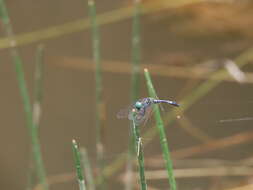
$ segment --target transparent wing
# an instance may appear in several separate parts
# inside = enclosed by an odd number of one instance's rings
[[[152,116],[153,112],[153,107],[151,106],[147,108],[146,113],[145,120],[143,122],[144,127],[151,116]]]
[[[136,125],[142,125],[144,123],[145,125],[151,115],[152,113],[152,106],[147,106],[142,109],[137,111],[138,110],[134,109],[134,104],[133,104],[123,109],[121,109],[116,115],[118,119],[127,118],[130,120],[134,121]],[[142,98],[144,99],[140,99],[137,101],[144,102],[145,102],[146,98]]]
[[[145,118],[144,116],[140,115],[137,114],[133,119],[133,117],[129,120],[132,120],[136,123],[134,124],[139,126],[144,122]]]
[[[130,107],[132,106],[129,106],[125,108],[120,110],[116,115],[118,119],[127,118],[128,118],[130,112],[132,108]]]
[[[134,107],[134,103],[129,106],[120,110],[116,115],[118,119],[128,118],[129,120],[133,120],[132,115],[131,113]]]
[[[145,108],[145,112],[144,110],[142,110],[136,113],[134,117],[133,116],[132,114],[131,117],[128,119],[133,120],[134,120],[134,121],[136,125],[140,125],[144,124],[145,125],[151,115],[152,111],[152,106],[149,106]]]

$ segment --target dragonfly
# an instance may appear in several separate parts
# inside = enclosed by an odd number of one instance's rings
[[[124,109],[120,110],[117,114],[117,118],[121,119],[123,118],[127,118],[130,120],[134,121],[135,124],[138,125],[146,124],[147,121],[150,116],[151,116],[153,104],[157,104],[164,103],[172,105],[178,107],[180,106],[177,102],[169,100],[162,100],[149,97],[145,98],[140,99],[131,105]]]

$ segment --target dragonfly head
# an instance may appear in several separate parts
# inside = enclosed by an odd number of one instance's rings
[[[142,108],[143,104],[140,102],[138,100],[135,104],[135,108],[138,110],[140,110]]]

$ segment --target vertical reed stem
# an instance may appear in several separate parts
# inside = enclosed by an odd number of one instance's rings
[[[34,92],[33,111],[33,119],[34,125],[38,127],[40,126],[41,110],[41,106],[43,90],[42,82],[43,76],[43,65],[44,51],[44,47],[41,45],[39,45],[36,52],[35,70],[34,75]],[[31,190],[35,180],[34,179],[34,165],[32,157],[32,154],[30,154],[30,165],[28,169],[28,179],[27,190]]]
[[[43,71],[44,53],[44,47],[43,45],[39,45],[37,49],[36,56],[35,68],[34,79],[35,84],[34,87],[34,92],[33,111],[33,119],[34,123],[38,128],[40,124],[41,110],[41,105],[43,94]]]
[[[104,105],[102,99],[102,78],[100,55],[100,42],[99,27],[97,23],[96,12],[96,6],[94,0],[88,0],[89,15],[91,26],[92,38],[93,58],[95,65],[95,85],[96,91],[95,89],[96,97],[96,111],[95,115],[96,129],[96,140],[97,160],[99,171],[97,172],[101,175],[99,177],[102,183],[100,185],[100,189],[105,187],[105,178],[102,171],[103,171],[104,163],[103,156],[104,158],[104,147],[102,139],[103,131],[103,127],[102,123],[104,119],[105,115]]]
[[[161,118],[159,107],[156,103],[154,106],[154,116],[156,121],[156,125],[159,133],[160,138],[160,142],[163,154],[163,157],[165,161],[165,166],[167,171],[169,183],[171,188],[171,190],[176,190],[176,183],[173,171],[173,166],[168,145],[163,122]],[[144,69],[144,73],[146,80],[149,93],[150,96],[156,99],[157,95],[153,86],[151,78],[149,73],[147,69]]]
[[[76,142],[75,140],[72,140],[72,148],[74,156],[76,171],[78,181],[79,185],[79,190],[86,190],[84,178],[82,171],[81,162],[81,158],[77,143]]]
[[[138,161],[139,170],[140,182],[141,186],[141,190],[145,190],[147,189],[147,185],[145,177],[144,160],[144,154],[143,152],[141,139],[140,135],[139,126],[136,125],[134,121],[133,122],[133,126],[132,128],[133,134],[135,145],[135,149]]]
[[[140,86],[140,61],[141,57],[140,46],[140,0],[134,0],[134,11],[133,15],[132,34],[132,70],[131,91],[131,102],[133,102],[137,100],[139,96]],[[126,172],[126,176],[125,189],[128,190],[132,190],[133,188],[133,167],[134,147],[134,142],[135,140],[133,136],[133,133],[131,133],[130,136],[129,146],[128,157]]]
[[[84,173],[86,177],[87,185],[89,190],[95,190],[95,185],[93,176],[91,167],[87,152],[85,148],[81,148],[80,151],[81,157],[81,161],[84,171]]]
[[[0,0],[0,16],[4,25],[6,34],[9,39],[10,37],[10,42],[12,47],[10,50],[10,54],[14,64],[16,72],[19,87],[22,99],[24,105],[24,109],[26,118],[27,126],[31,140],[33,157],[35,164],[36,173],[39,180],[39,183],[42,184],[44,190],[48,190],[49,188],[46,179],[46,175],[43,163],[41,154],[37,128],[33,122],[33,115],[31,107],[30,100],[27,87],[26,88],[26,83],[24,73],[22,60],[18,53],[17,49],[16,48],[16,42],[13,37],[14,36],[7,9],[5,5],[4,0]]]
[[[140,33],[140,0],[134,0],[134,11],[132,29],[132,90],[131,101],[135,101],[139,98],[140,84],[140,64],[141,56]]]

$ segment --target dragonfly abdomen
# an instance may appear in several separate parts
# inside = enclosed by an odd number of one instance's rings
[[[165,103],[175,106],[177,106],[178,108],[179,104],[174,101],[166,100],[160,100],[154,99],[153,102],[157,104],[158,103]]]

